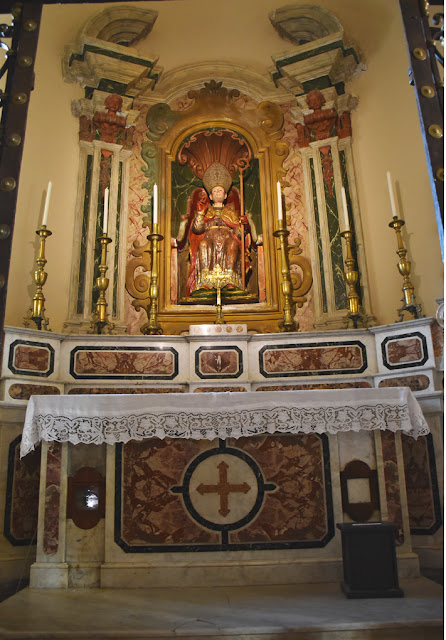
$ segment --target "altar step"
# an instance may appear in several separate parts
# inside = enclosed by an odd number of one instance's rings
[[[29,640],[45,639],[84,640],[93,638],[103,640],[166,640],[170,638],[187,640],[443,640],[443,588],[426,577],[400,581],[406,597],[350,600],[344,597],[337,583],[251,587],[144,589],[24,589],[0,604],[0,639]]]

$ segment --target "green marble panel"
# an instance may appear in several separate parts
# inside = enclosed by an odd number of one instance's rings
[[[97,196],[97,202],[95,232],[94,241],[95,239],[94,252],[94,263],[92,287],[92,292],[91,311],[93,314],[96,310],[96,305],[99,295],[99,291],[96,286],[96,280],[100,274],[98,269],[101,257],[101,246],[97,239],[103,232],[102,223],[103,225],[103,220],[104,200],[101,193],[101,189],[99,188]]]
[[[178,162],[173,162],[171,166],[171,187],[172,191],[171,212],[172,218],[171,222],[172,228],[172,237],[176,237],[179,229],[179,225],[181,221],[181,215],[187,213],[187,201],[192,192],[197,188],[203,187],[202,181],[195,176],[188,165],[182,165]]]
[[[327,226],[328,230],[333,283],[335,306],[336,310],[345,309],[348,307],[348,302],[345,282],[344,277],[344,265],[339,223],[339,215],[336,196],[336,189],[334,179],[329,177],[324,182],[324,189],[326,205]],[[330,179],[332,182],[332,188],[330,194]],[[331,149],[328,154],[332,161]]]
[[[345,151],[341,150],[339,154],[340,158],[340,162],[342,181],[345,190],[348,209],[349,224],[350,228],[354,233],[352,240],[352,252],[356,267],[354,268],[358,268],[357,250],[355,229],[354,220],[352,214],[353,209],[352,206],[350,189],[347,170],[347,159]],[[360,298],[360,304],[362,304],[363,295],[362,297],[361,274],[359,273],[357,286],[355,287]]]
[[[114,242],[114,262],[113,267],[114,271],[112,313],[113,317],[116,317],[117,313],[117,291],[119,272],[119,250],[121,211],[122,180],[123,170],[123,162],[119,162],[118,183],[117,206],[116,222]]]
[[[316,181],[314,165],[312,157],[310,160],[310,166],[312,189],[315,224],[317,240],[318,254],[320,266],[322,301],[322,308],[324,313],[327,313],[328,309],[326,288],[324,266],[324,261],[323,254],[321,233],[319,212],[317,196]]]
[[[87,155],[86,162],[86,174],[84,192],[84,199],[82,215],[81,240],[79,262],[78,293],[76,311],[78,314],[82,314],[85,298],[85,294],[86,260],[87,235],[88,227],[88,218],[91,193],[91,183],[92,175],[93,155]]]

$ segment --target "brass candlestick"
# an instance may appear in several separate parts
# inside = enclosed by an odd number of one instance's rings
[[[288,252],[289,248],[286,240],[289,235],[289,231],[285,227],[284,219],[278,219],[278,229],[272,233],[274,237],[278,237],[280,241],[281,263],[281,270],[282,280],[281,285],[284,298],[284,310],[283,308],[284,321],[280,329],[285,332],[297,331],[299,327],[299,323],[293,320],[292,315],[293,302],[292,293],[292,287],[289,262],[289,256]]]
[[[397,310],[399,318],[398,322],[403,321],[403,311],[407,311],[411,313],[415,319],[422,317],[421,312],[421,305],[415,302],[414,288],[409,278],[411,270],[411,262],[406,259],[407,252],[402,239],[401,229],[406,222],[395,215],[388,226],[394,229],[397,237],[397,244],[398,248],[396,252],[400,258],[397,266],[400,273],[403,277],[403,285],[402,289],[404,298],[402,300],[403,304],[401,308]]]
[[[53,234],[47,229],[46,225],[42,225],[35,233],[40,236],[40,247],[38,257],[36,261],[38,266],[34,274],[34,279],[37,289],[33,298],[33,302],[32,306],[29,310],[27,316],[25,316],[23,324],[27,327],[30,319],[35,323],[38,330],[48,330],[49,319],[45,315],[45,298],[43,294],[43,287],[47,278],[47,274],[44,270],[44,267],[47,262],[45,258],[45,246],[46,238]]]
[[[212,271],[210,275],[210,278],[216,288],[216,305],[217,309],[216,318],[214,324],[225,324],[223,316],[222,304],[221,291],[222,287],[232,280],[228,279],[228,275],[222,268],[218,263]]]
[[[340,233],[340,235],[346,240],[346,252],[344,277],[345,281],[348,286],[348,292],[347,292],[349,308],[349,314],[346,316],[352,320],[354,329],[358,328],[358,321],[360,317],[359,308],[359,296],[356,290],[356,285],[358,280],[359,274],[358,270],[355,270],[355,262],[352,251],[352,243],[354,232],[349,229]]]
[[[141,331],[146,335],[162,335],[163,332],[161,327],[158,322],[157,314],[158,310],[159,281],[158,270],[158,258],[159,252],[158,243],[163,240],[163,236],[158,233],[158,223],[153,223],[152,228],[152,233],[147,237],[151,244],[151,269],[150,292],[150,299],[149,322]]]
[[[97,238],[98,241],[101,245],[101,259],[98,268],[100,275],[96,279],[96,286],[99,291],[99,296],[96,305],[96,311],[93,315],[93,319],[90,326],[90,333],[102,334],[106,328],[110,334],[114,328],[114,324],[108,321],[107,306],[107,302],[105,297],[105,293],[109,284],[109,280],[105,275],[108,268],[107,265],[107,245],[113,241],[108,237],[104,231],[103,235]]]

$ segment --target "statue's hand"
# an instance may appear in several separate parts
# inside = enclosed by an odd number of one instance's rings
[[[240,218],[240,223],[244,225],[244,226],[248,226],[249,225],[249,221],[246,215],[242,215]]]

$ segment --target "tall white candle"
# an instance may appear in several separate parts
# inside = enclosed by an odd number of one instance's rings
[[[347,205],[345,188],[343,186],[341,189],[342,202],[343,206],[343,213],[344,231],[348,231],[350,229],[348,211]]]
[[[158,185],[154,184],[153,191],[153,211],[152,222],[153,224],[157,224],[158,220],[158,191],[157,186]]]
[[[393,189],[393,183],[392,185],[391,175],[389,171],[387,171],[387,177],[388,187],[391,205],[392,213],[393,217],[398,217],[397,214]]]
[[[103,233],[107,235],[108,221],[109,199],[109,190],[108,186],[105,190],[104,197],[104,206],[103,227]]]
[[[283,219],[282,200],[282,194],[280,181],[278,181],[277,184],[277,188],[278,208],[278,220],[282,220]]]
[[[49,207],[50,199],[52,188],[52,181],[49,181],[46,193],[46,197],[45,202],[43,215],[42,222],[42,226],[46,226],[47,222]]]

